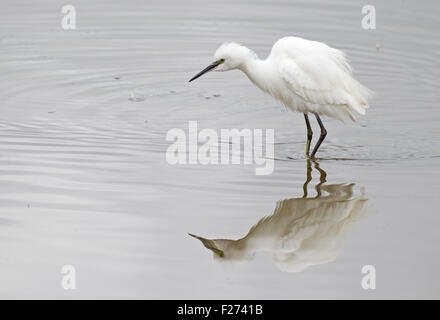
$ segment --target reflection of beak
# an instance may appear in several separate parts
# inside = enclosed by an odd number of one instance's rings
[[[222,250],[218,249],[214,241],[215,240],[212,240],[200,237],[193,234],[187,233],[191,236],[201,241],[205,247],[211,250],[215,253],[219,255],[220,257],[224,257],[224,253]]]
[[[212,70],[218,66],[220,64],[221,64],[220,60],[212,63],[207,67],[200,72],[188,81],[190,82],[198,78],[204,74]]]

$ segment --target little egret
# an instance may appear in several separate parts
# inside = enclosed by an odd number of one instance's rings
[[[324,185],[326,178],[326,172],[315,163],[315,167],[320,173],[320,181],[315,187],[318,195],[311,197],[307,197],[307,186],[311,179],[312,168],[309,161],[306,181],[303,188],[305,196],[295,198],[285,199],[278,202],[272,215],[261,218],[255,225],[251,227],[245,236],[238,239],[209,239],[192,234],[188,234],[201,241],[204,246],[213,252],[214,259],[219,262],[238,262],[251,260],[257,252],[269,252],[274,262],[284,272],[298,272],[304,270],[310,266],[329,262],[335,260],[342,244],[342,239],[352,224],[360,218],[364,212],[363,209],[367,199],[362,191],[359,196],[354,196],[354,184],[332,184]]]
[[[308,113],[314,114],[321,129],[321,134],[311,154],[312,159],[328,133],[321,120],[320,115],[332,117],[343,121],[347,117],[355,121],[354,111],[360,114],[364,115],[368,106],[368,99],[371,95],[371,91],[354,79],[352,75],[352,69],[342,51],[330,47],[324,43],[307,40],[297,37],[284,37],[274,44],[268,57],[264,60],[259,59],[253,51],[244,46],[234,43],[225,43],[218,48],[214,55],[214,62],[189,80],[190,82],[210,71],[226,71],[236,69],[243,71],[252,82],[263,91],[269,94],[293,111],[304,113],[307,130],[306,154],[308,158],[313,133],[309,120]]]

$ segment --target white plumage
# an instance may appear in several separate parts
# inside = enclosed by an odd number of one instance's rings
[[[370,95],[370,91],[352,77],[352,69],[348,63],[345,54],[341,51],[330,47],[320,42],[306,40],[295,37],[288,37],[280,40],[275,44],[268,59],[269,63],[275,64],[280,76],[285,82],[286,88],[292,93],[280,99],[284,104],[293,110],[304,112],[313,112],[343,120],[346,114],[355,121],[354,111],[364,116],[368,104],[367,100]]]
[[[190,81],[194,80],[210,70],[223,71],[238,69],[244,72],[252,82],[262,90],[275,98],[291,110],[304,113],[308,130],[308,141],[306,152],[308,154],[312,134],[307,114],[314,113],[321,128],[321,137],[312,153],[312,158],[327,134],[318,115],[323,115],[338,119],[342,121],[348,117],[355,121],[355,113],[364,115],[368,106],[368,100],[372,92],[354,79],[352,69],[348,62],[344,53],[321,42],[307,40],[297,37],[284,37],[274,44],[268,57],[262,60],[250,49],[235,43],[227,43],[220,46],[214,54],[215,62],[194,77]]]
[[[273,214],[260,220],[257,224],[253,226],[245,236],[237,240],[225,239],[208,239],[192,235],[203,242],[205,247],[214,252],[214,259],[221,261],[246,261],[251,259],[256,252],[263,251],[271,253],[273,261],[282,271],[291,272],[299,272],[313,265],[326,263],[334,260],[337,256],[341,243],[341,239],[349,227],[359,216],[366,200],[363,195],[353,198],[353,184],[346,185],[342,184],[324,185],[321,189],[329,195],[313,198],[296,198],[288,199],[278,202]]]

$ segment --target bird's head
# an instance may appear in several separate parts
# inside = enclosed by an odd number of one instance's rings
[[[214,259],[222,262],[229,261],[229,262],[236,261],[248,260],[252,258],[254,254],[253,252],[249,252],[244,246],[242,241],[238,240],[222,239],[208,239],[192,234],[188,234],[191,236],[201,241],[204,246],[213,252]]]
[[[211,64],[188,81],[190,82],[198,78],[204,74],[210,71],[225,71],[242,68],[249,59],[256,58],[256,54],[251,50],[244,46],[240,45],[236,43],[225,43],[220,46],[216,51],[214,55],[214,60]]]

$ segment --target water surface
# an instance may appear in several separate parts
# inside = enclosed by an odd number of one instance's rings
[[[438,103],[440,6],[436,1],[373,1],[377,11],[377,29],[368,31],[361,29],[361,3],[350,1],[231,1],[76,1],[77,30],[61,30],[61,2],[46,0],[36,4],[26,0],[4,2],[0,14],[0,296],[4,298],[294,298],[440,298],[439,254],[440,220],[438,213],[440,134]],[[324,119],[329,134],[320,151],[317,163],[308,164],[304,156],[306,132],[302,115],[284,111],[276,102],[256,89],[242,73],[210,74],[188,85],[187,80],[211,61],[213,51],[224,41],[242,42],[264,58],[275,41],[285,35],[295,35],[328,43],[348,53],[357,78],[377,94],[367,114],[356,123],[342,124],[336,120]],[[240,239],[262,218],[274,214],[278,204],[304,197],[304,182],[308,181],[308,197],[315,202],[328,196],[332,185],[350,186],[350,200],[364,198],[363,213],[350,224],[338,240],[338,251],[319,262],[294,271],[279,268],[270,251],[258,251],[252,259],[232,264],[221,263],[188,232],[205,238]],[[256,177],[253,166],[170,166],[165,159],[167,131],[173,128],[187,129],[189,119],[198,121],[200,128],[275,128],[275,173]],[[77,272],[77,289],[68,291],[61,289],[61,266],[74,265]],[[377,273],[377,289],[365,291],[361,286],[363,265],[375,265]]]

